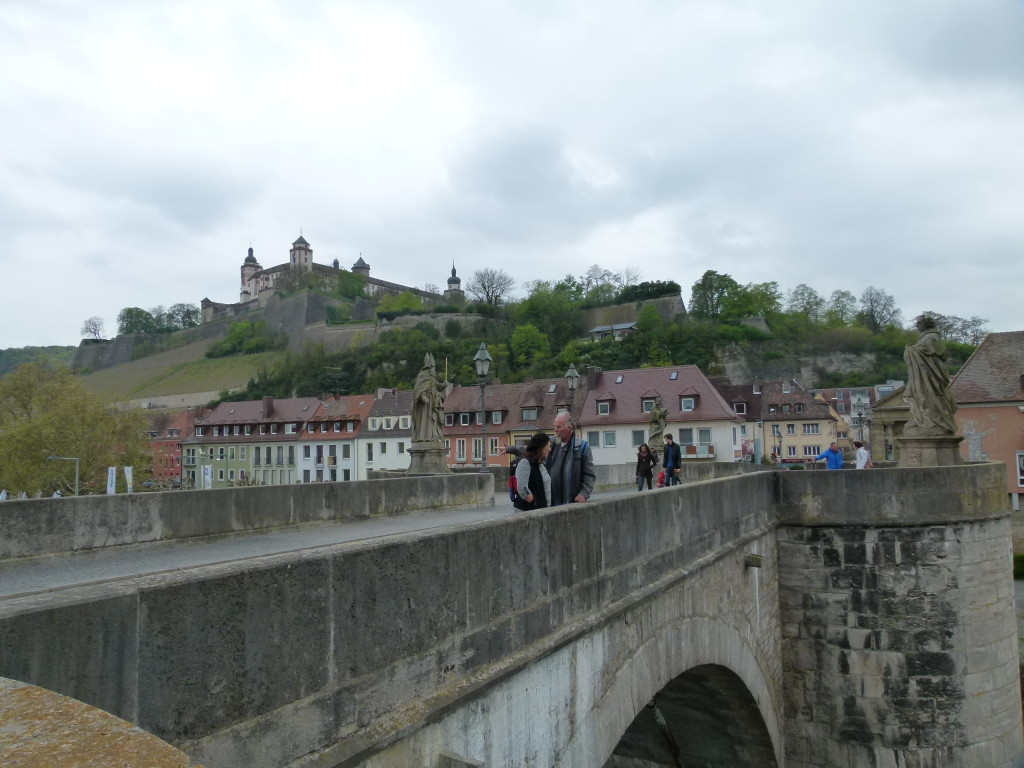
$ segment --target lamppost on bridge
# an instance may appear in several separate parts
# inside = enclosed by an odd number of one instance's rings
[[[69,457],[49,456],[47,460],[55,461],[59,460],[70,461],[75,461],[75,466],[74,496],[79,496],[80,484],[80,459],[77,457]]]
[[[572,363],[564,376],[567,380],[570,400],[569,407],[570,418],[576,423],[573,415],[574,399],[575,393],[578,387],[580,375]]]
[[[486,379],[492,358],[488,352],[485,343],[482,342],[474,358],[474,362],[481,392],[481,409],[480,414],[482,430],[481,437],[481,466],[486,468],[486,422],[485,395]]]
[[[864,428],[865,422],[870,423],[871,419],[870,412],[865,413],[862,403],[858,407],[857,413],[858,421],[860,442],[864,443]]]

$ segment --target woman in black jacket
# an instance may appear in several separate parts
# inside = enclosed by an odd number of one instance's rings
[[[516,466],[517,498],[513,504],[517,509],[526,510],[547,507],[551,496],[551,480],[544,461],[550,451],[550,439],[546,433],[538,432],[532,436],[526,447],[522,458]]]
[[[638,448],[637,459],[636,476],[638,492],[642,491],[645,479],[648,490],[652,490],[653,471],[658,462],[657,455],[649,448],[648,444],[644,443]]]

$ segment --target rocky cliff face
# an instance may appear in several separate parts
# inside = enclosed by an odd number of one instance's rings
[[[837,352],[813,355],[774,358],[758,348],[741,349],[734,347],[723,350],[719,355],[718,362],[721,369],[719,373],[733,383],[746,383],[758,380],[796,379],[803,387],[813,388],[819,385],[817,379],[820,371],[844,373],[871,370],[876,362],[873,353],[855,354]]]

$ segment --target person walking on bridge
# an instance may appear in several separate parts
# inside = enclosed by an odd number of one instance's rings
[[[824,459],[826,462],[826,470],[841,470],[843,467],[843,456],[836,442],[832,442],[827,450],[823,452],[813,459],[814,462]]]

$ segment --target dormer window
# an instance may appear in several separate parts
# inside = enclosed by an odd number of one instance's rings
[[[399,420],[399,425],[401,429],[409,429],[411,425],[411,416],[401,416]]]
[[[745,402],[738,402],[733,405],[735,414],[744,415],[747,411]]]
[[[782,414],[786,414],[790,413],[790,405],[788,404],[783,404],[782,407]]]
[[[646,398],[642,400],[642,413],[646,414],[652,412],[655,404],[655,398]]]
[[[753,386],[752,393],[756,395],[760,395],[761,393],[761,387],[759,383],[754,383]]]
[[[369,420],[369,429],[372,431],[376,431],[379,425],[379,421],[377,417],[370,417]]]
[[[195,427],[195,436],[200,437],[204,436],[204,427],[200,426],[196,426],[198,427]]]
[[[610,401],[597,401],[597,415],[609,415],[611,405]]]
[[[804,409],[804,405],[802,403],[798,403],[794,405],[795,409],[795,413],[803,413]]]
[[[696,397],[685,396],[680,398],[680,410],[685,411],[694,411],[695,407]]]
[[[213,429],[213,436],[219,436],[220,432],[220,427],[218,426],[214,426]]]
[[[445,426],[454,426],[454,413],[445,413]]]
[[[534,407],[529,408],[521,408],[521,421],[536,421],[538,418],[538,408]]]
[[[270,425],[270,433],[273,434],[277,434],[278,429],[278,425],[275,423]]]
[[[475,417],[475,422],[477,426],[481,426],[485,424],[485,416],[486,416],[485,412],[476,412]]]
[[[503,423],[503,415],[501,411],[493,411],[491,414],[491,423],[495,425],[499,425]]]
[[[782,392],[785,394],[789,394],[791,391],[790,384],[787,380],[782,383]]]
[[[470,423],[470,413],[460,413],[460,426],[468,426]]]
[[[296,430],[296,424],[292,423],[286,423],[284,430],[285,434],[295,434]]]

